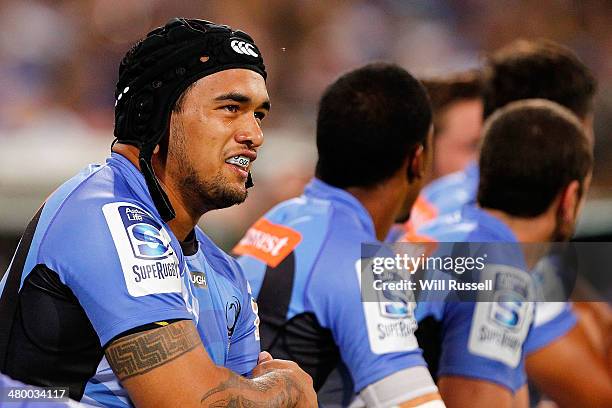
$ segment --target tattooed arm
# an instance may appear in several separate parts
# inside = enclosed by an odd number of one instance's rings
[[[183,320],[163,327],[123,337],[111,343],[106,350],[106,356],[111,367],[128,392],[134,404],[138,407],[164,407],[168,406],[199,407],[316,407],[316,397],[312,385],[312,379],[293,362],[281,360],[272,360],[261,363],[253,370],[253,379],[246,379],[225,368],[216,366],[206,353],[195,327],[191,321]]]

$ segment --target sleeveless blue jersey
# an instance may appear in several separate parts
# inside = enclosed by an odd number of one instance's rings
[[[9,346],[9,356],[28,355],[32,360],[49,359],[47,364],[56,365],[54,374],[40,374],[45,369],[34,364],[26,369],[27,362],[14,361],[10,375],[22,381],[38,385],[71,384],[71,397],[87,404],[109,406],[131,406],[128,396],[113,373],[102,351],[110,341],[128,331],[154,322],[181,319],[193,319],[208,354],[217,365],[225,366],[240,374],[248,374],[256,366],[259,350],[256,308],[242,270],[235,260],[223,252],[196,226],[189,249],[184,249],[167,225],[161,220],[148,192],[143,176],[124,156],[113,153],[104,166],[92,165],[64,184],[47,199],[40,214],[25,260],[13,259],[8,272],[12,273],[23,264],[19,300],[25,305],[32,296],[42,296],[37,288],[52,281],[60,297],[66,296],[62,309],[71,312],[70,316],[60,313],[55,321],[33,323],[33,330],[46,323],[49,333],[37,333],[33,342],[54,342],[50,335],[61,336],[69,326],[82,326],[83,343],[88,337],[93,340],[83,347],[92,350],[75,352],[60,349],[56,356],[52,353],[39,356],[14,344]],[[64,361],[84,352],[76,361],[85,366],[77,379],[69,367],[62,367]],[[27,323],[31,317],[23,308],[18,317]],[[73,317],[81,319],[76,323],[69,322]]]
[[[317,390],[321,387],[330,372],[339,364],[344,363],[351,378],[355,392],[402,369],[425,364],[410,327],[414,327],[414,319],[411,311],[390,317],[380,312],[375,303],[362,302],[359,283],[361,243],[377,241],[372,219],[359,201],[349,193],[315,179],[309,183],[301,197],[284,202],[274,208],[250,228],[234,250],[252,286],[258,302],[261,325],[262,349],[270,350],[275,357],[291,358],[312,376]]]

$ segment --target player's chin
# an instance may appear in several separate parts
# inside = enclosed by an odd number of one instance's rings
[[[244,202],[248,196],[248,192],[246,186],[246,181],[238,180],[233,180],[226,183],[224,191],[225,200],[229,206],[240,204]]]

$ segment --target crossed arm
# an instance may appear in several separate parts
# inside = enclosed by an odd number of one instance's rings
[[[133,403],[138,407],[164,407],[171,406],[194,407],[316,407],[316,395],[312,387],[312,379],[294,363],[289,361],[268,359],[256,365],[251,379],[244,378],[223,367],[216,366],[206,353],[196,329],[191,321],[183,320],[159,328],[125,336],[112,342],[107,348],[105,353],[111,367],[128,392]]]

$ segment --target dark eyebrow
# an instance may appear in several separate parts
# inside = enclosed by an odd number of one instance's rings
[[[228,101],[228,100],[240,103],[249,103],[252,101],[251,98],[245,95],[238,92],[232,92],[223,94],[215,98],[215,101]],[[257,109],[263,109],[269,111],[271,106],[269,100],[265,100]]]
[[[215,101],[221,101],[230,100],[241,103],[247,103],[251,101],[251,99],[247,96],[243,94],[236,92],[231,92],[229,93],[223,94],[215,98]]]
[[[270,111],[271,105],[269,101],[267,100],[261,104],[259,108],[263,109],[267,111]]]

